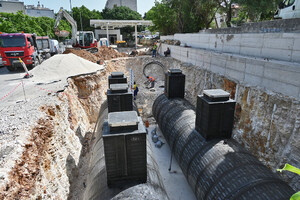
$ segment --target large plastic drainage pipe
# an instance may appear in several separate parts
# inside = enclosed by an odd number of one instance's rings
[[[223,200],[237,199],[260,200],[273,199],[271,200],[289,199],[295,191],[285,182],[272,172],[257,159],[232,139],[228,140],[216,140],[206,141],[195,129],[195,109],[189,102],[183,99],[167,99],[165,95],[161,95],[155,101],[152,108],[153,114],[173,153],[195,194],[197,199],[204,200],[218,199]]]

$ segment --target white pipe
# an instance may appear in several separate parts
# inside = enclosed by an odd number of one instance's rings
[[[137,24],[135,24],[135,49],[137,49]]]
[[[110,45],[109,42],[110,44],[109,39],[109,35],[108,24],[108,22],[106,27],[107,29],[107,35],[108,47]]]

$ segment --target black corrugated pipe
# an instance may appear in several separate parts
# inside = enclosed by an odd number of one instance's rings
[[[285,200],[290,198],[294,192],[293,189],[265,166],[254,156],[249,153],[245,149],[232,139],[226,140],[214,140],[206,141],[195,129],[195,109],[186,99],[167,99],[165,95],[161,95],[155,101],[152,108],[153,114],[160,128],[168,142],[174,155],[185,175],[198,200],[210,200],[214,199],[225,200],[244,200]]]

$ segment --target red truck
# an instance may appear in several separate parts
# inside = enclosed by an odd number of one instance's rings
[[[22,66],[19,60],[20,57],[23,61],[28,67],[28,68],[32,68],[38,65],[42,60],[42,58],[38,49],[36,40],[37,36],[35,34],[19,33],[0,33],[0,53],[2,58],[2,62],[4,66],[6,66],[9,71],[15,71],[18,67],[22,68]]]

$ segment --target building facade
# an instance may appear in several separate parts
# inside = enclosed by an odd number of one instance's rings
[[[26,14],[32,17],[47,17],[52,18],[54,19],[55,17],[54,10],[50,10],[49,8],[45,8],[44,5],[40,5],[40,3],[39,1],[37,7],[33,6],[35,5],[26,5],[25,8],[25,14]]]
[[[111,9],[115,7],[122,6],[126,6],[130,8],[131,10],[136,11],[137,11],[137,0],[107,0],[106,5],[105,7]]]
[[[19,0],[7,0],[5,1],[0,1],[0,12],[11,13],[17,13],[19,11],[23,11],[21,12],[25,13],[25,9],[24,2],[20,2]]]

